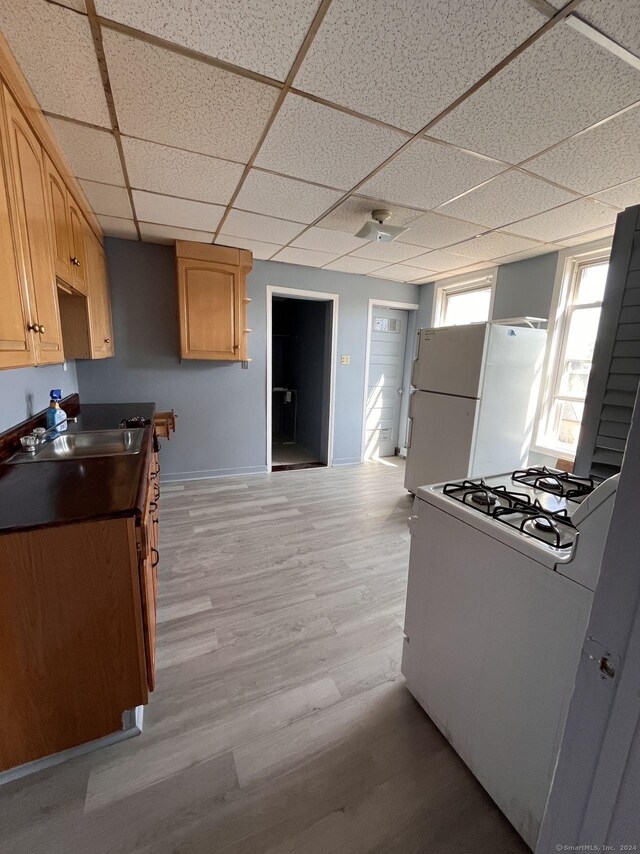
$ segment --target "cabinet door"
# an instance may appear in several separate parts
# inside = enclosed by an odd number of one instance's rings
[[[54,257],[54,265],[56,276],[71,285],[73,278],[71,259],[70,228],[66,186],[63,182],[57,170],[47,155],[45,155],[46,186],[50,211],[51,232]]]
[[[210,262],[178,258],[178,287],[180,318],[181,352],[182,358],[218,360],[238,360],[240,356],[242,306],[241,302],[240,271],[238,267]]]
[[[0,290],[0,368],[7,368],[27,366],[35,364],[34,345],[34,336],[38,334],[28,330],[29,321],[29,307],[19,255],[18,244],[18,232],[14,209],[12,204],[6,129],[0,98],[0,130],[2,145],[0,149],[0,268],[2,272],[2,286]]]
[[[38,364],[64,362],[56,283],[45,190],[43,154],[40,144],[7,89],[4,92],[9,133],[9,145],[11,157],[11,170],[15,185],[20,241],[30,306],[32,310],[31,323],[38,323],[38,333],[34,336],[36,360]]]
[[[68,197],[68,202],[71,244],[72,286],[81,293],[87,293],[87,268],[84,235],[83,218],[79,210],[71,198],[72,197]]]
[[[109,287],[105,254],[100,242],[87,225],[84,234],[85,251],[87,262],[87,279],[91,334],[91,352],[92,358],[101,358],[113,356],[114,352]]]

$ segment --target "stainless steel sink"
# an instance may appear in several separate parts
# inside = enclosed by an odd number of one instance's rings
[[[12,463],[30,463],[43,461],[68,460],[109,456],[132,455],[140,452],[144,433],[143,429],[125,430],[118,429],[101,431],[83,432],[70,432],[62,434],[47,442],[34,454],[19,452],[13,455],[7,462]]]

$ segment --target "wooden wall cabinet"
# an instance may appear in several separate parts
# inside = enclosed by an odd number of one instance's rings
[[[246,296],[246,277],[252,268],[252,255],[248,250],[183,241],[176,241],[180,342],[180,354],[182,358],[191,359],[229,361],[248,361],[246,310],[249,300]]]
[[[49,205],[52,240],[54,255],[54,264],[56,276],[66,282],[72,283],[72,265],[71,261],[72,253],[70,239],[69,212],[66,187],[58,171],[48,155],[45,155],[46,186]]]
[[[40,143],[7,88],[3,86],[3,91],[8,137],[9,169],[15,191],[17,230],[28,305],[27,330],[32,334],[32,351],[37,365],[61,362],[64,358],[55,273],[50,235],[48,206],[45,190],[45,177],[44,154]]]

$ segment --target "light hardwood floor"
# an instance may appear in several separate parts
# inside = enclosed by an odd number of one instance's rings
[[[143,735],[0,788],[0,851],[18,853],[166,852],[209,854],[358,854],[369,852],[404,854],[509,854],[528,850],[407,691],[399,671],[409,538],[406,523],[412,503],[402,487],[402,461],[392,460],[360,466],[164,485],[161,504],[161,558],[157,688],[146,711]]]

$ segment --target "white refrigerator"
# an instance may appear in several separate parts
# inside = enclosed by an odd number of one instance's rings
[[[527,461],[531,439],[546,339],[546,330],[494,322],[420,330],[418,334],[418,351],[413,367],[405,486],[412,494],[421,486],[451,480],[497,474],[524,466]]]

